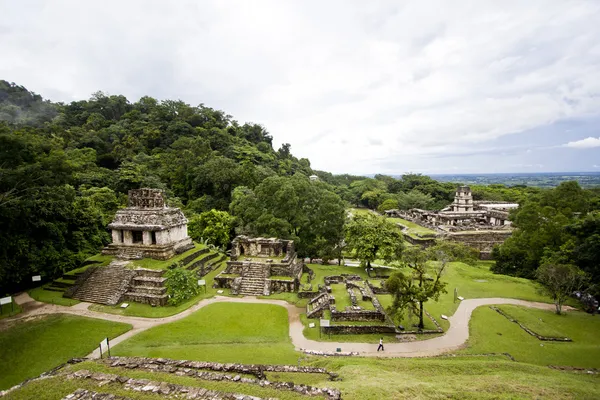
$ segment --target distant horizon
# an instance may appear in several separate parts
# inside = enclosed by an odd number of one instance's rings
[[[547,175],[570,174],[587,174],[600,175],[600,171],[562,171],[540,172],[480,172],[482,173],[474,172],[436,173],[431,173],[415,171],[406,171],[408,172],[396,173],[381,173],[355,174],[359,176],[373,176],[377,175],[396,176],[400,176],[408,174],[417,174],[431,176],[449,176],[472,175],[481,175],[479,176],[488,175]],[[356,175],[349,173],[343,173],[337,174],[332,175]]]

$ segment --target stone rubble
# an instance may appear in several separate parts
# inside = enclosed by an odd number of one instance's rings
[[[221,392],[197,387],[191,387],[163,382],[152,381],[148,379],[137,379],[125,377],[114,374],[110,374],[97,372],[93,372],[86,370],[80,370],[67,375],[67,379],[89,379],[97,382],[98,386],[103,386],[109,384],[118,384],[122,385],[124,389],[138,392],[153,393],[165,396],[194,400],[261,400],[261,397],[250,396],[242,394]]]
[[[181,360],[174,360],[162,358],[122,357],[113,357],[103,361],[112,367],[120,367],[130,369],[139,369],[157,372],[170,373],[180,376],[187,376],[205,380],[218,381],[228,381],[259,385],[263,387],[268,386],[278,390],[287,390],[310,396],[324,396],[332,400],[342,399],[339,390],[328,388],[318,388],[305,385],[297,385],[292,382],[271,382],[266,379],[265,372],[301,373],[314,373],[327,374],[330,380],[336,380],[338,375],[321,368],[303,366],[281,365],[260,365],[228,364]],[[254,375],[257,379],[243,377],[238,374]],[[231,375],[209,372],[207,370],[216,372],[235,373]]]
[[[117,396],[109,393],[100,393],[83,389],[77,389],[76,391],[64,397],[62,400],[131,400],[127,397]]]

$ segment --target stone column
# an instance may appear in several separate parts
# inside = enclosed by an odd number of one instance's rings
[[[152,238],[151,231],[143,231],[143,244],[146,245],[152,245]]]
[[[121,231],[119,230],[113,229],[112,232],[112,243],[115,244],[121,244]]]
[[[133,244],[133,238],[132,231],[128,230],[123,230],[123,243],[126,244],[130,245]]]
[[[156,232],[156,238],[157,244],[167,244],[169,241],[169,230],[164,230]]]

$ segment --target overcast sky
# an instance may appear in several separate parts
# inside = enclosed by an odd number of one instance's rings
[[[180,99],[195,105],[201,103],[228,112],[238,121],[262,123],[273,136],[276,148],[283,142],[291,143],[293,155],[310,158],[313,168],[339,173],[377,173],[400,174],[407,171],[429,173],[558,171],[600,171],[600,1],[534,0],[414,1],[284,0],[262,1],[56,1],[0,0],[0,79],[15,82],[54,101],[86,100],[95,91],[126,95],[132,103],[145,94],[161,99]]]

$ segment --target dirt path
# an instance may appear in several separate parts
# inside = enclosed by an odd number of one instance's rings
[[[376,352],[378,343],[354,343],[320,342],[308,339],[303,334],[304,327],[300,320],[300,315],[304,310],[281,300],[257,299],[253,297],[236,298],[220,296],[203,300],[183,312],[172,316],[161,318],[148,318],[123,316],[87,310],[90,303],[80,303],[72,307],[53,305],[38,302],[31,298],[26,292],[15,297],[15,301],[23,307],[23,313],[11,318],[0,320],[0,325],[41,315],[63,313],[131,324],[133,329],[124,334],[111,340],[111,346],[116,345],[133,336],[152,327],[179,320],[188,316],[207,305],[221,302],[274,304],[284,307],[288,310],[289,324],[289,334],[296,349],[302,349],[333,352],[338,348],[345,352],[357,352],[364,356],[377,357],[419,357],[432,356],[459,349],[467,341],[469,334],[468,324],[474,309],[481,306],[497,304],[512,304],[550,310],[554,310],[554,305],[550,304],[503,298],[488,298],[463,300],[453,316],[449,318],[450,327],[444,335],[426,340],[403,343],[385,343],[385,352]],[[87,356],[95,358],[99,357],[99,349]]]

